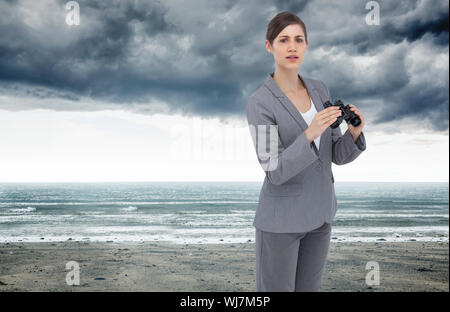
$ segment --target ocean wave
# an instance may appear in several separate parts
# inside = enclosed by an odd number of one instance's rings
[[[35,212],[37,208],[29,206],[25,208],[17,208],[9,209],[9,212],[20,213],[24,213]]]
[[[380,226],[378,227],[370,226],[366,227],[356,226],[333,226],[333,233],[344,234],[342,233],[355,235],[358,233],[396,233],[394,234],[409,233],[417,234],[420,233],[428,233],[432,232],[439,233],[446,233],[448,236],[449,230],[448,226],[409,226],[401,227],[397,226],[393,227]]]
[[[97,201],[75,202],[13,202],[14,205],[27,205],[32,204],[38,206],[72,206],[95,205],[137,205],[157,205],[168,204],[172,205],[187,204],[257,204],[259,201],[249,200],[180,200],[176,201]],[[2,202],[0,205],[9,205],[12,203],[6,202]]]
[[[120,210],[129,212],[132,211],[136,211],[139,209],[135,206],[130,206],[122,208]]]
[[[342,219],[361,218],[395,218],[393,217],[401,218],[427,218],[434,217],[449,218],[449,214],[433,214],[427,213],[419,214],[403,213],[405,214],[393,213],[363,213],[365,212],[353,213],[339,212],[336,214],[336,218]]]

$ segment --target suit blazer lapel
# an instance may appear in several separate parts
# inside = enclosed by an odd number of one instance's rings
[[[267,76],[264,84],[272,93],[279,101],[283,106],[297,122],[299,124],[303,131],[307,129],[308,125],[298,110],[288,97],[284,93],[277,84],[272,77],[273,73],[272,73]],[[300,74],[297,75],[303,82],[314,104],[317,111],[318,112],[324,109],[322,101],[317,91],[314,86],[309,79],[302,78]],[[323,145],[324,138],[328,131],[324,131],[321,136],[319,151]]]

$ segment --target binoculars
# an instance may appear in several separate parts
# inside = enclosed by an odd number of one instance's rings
[[[338,106],[342,113],[342,115],[337,117],[337,119],[330,127],[334,129],[338,127],[344,119],[347,123],[349,123],[355,127],[359,126],[361,124],[361,120],[355,113],[351,111],[349,105],[344,105],[344,103],[340,100],[336,100],[334,104],[333,104],[329,101],[327,101],[322,105],[326,108],[332,106]]]

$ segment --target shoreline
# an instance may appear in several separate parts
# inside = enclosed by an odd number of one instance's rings
[[[119,239],[116,237],[108,239],[102,238],[97,240],[86,237],[62,237],[54,238],[44,237],[28,239],[20,239],[0,240],[0,244],[20,244],[24,243],[28,244],[33,243],[62,243],[66,242],[97,243],[118,243],[123,244],[146,243],[152,243],[172,245],[212,245],[241,244],[254,243],[254,235],[244,239],[238,239],[233,241],[223,237],[211,239],[211,237],[199,239],[184,240],[184,241],[179,240],[159,238],[151,239]],[[399,236],[395,237],[380,236],[376,237],[347,237],[332,235],[329,243],[362,243],[360,244],[384,242],[393,243],[407,243],[411,242],[430,243],[447,243],[450,241],[448,235],[444,235],[421,237],[407,237],[407,238]]]
[[[111,242],[79,241],[43,242],[20,242],[0,243],[0,292],[9,291],[147,291],[226,291],[253,292],[255,288],[255,266],[254,243],[186,244],[177,244],[153,241],[137,242]],[[449,242],[390,242],[386,241],[374,242],[357,242],[331,241],[325,270],[320,291],[344,291],[348,292],[367,291],[449,291],[448,259],[449,253]],[[368,286],[365,281],[366,274],[370,271],[365,267],[368,261],[378,261],[380,271],[380,285]],[[80,268],[80,285],[69,286],[66,282],[66,276],[70,270],[65,267],[69,261],[76,261]]]

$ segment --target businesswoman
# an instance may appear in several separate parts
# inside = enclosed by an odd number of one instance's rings
[[[256,291],[319,291],[329,247],[332,221],[337,211],[337,206],[331,162],[341,166],[354,160],[367,148],[362,130],[364,126],[364,116],[355,106],[351,105],[351,110],[361,119],[361,123],[357,128],[349,124],[346,132],[342,135],[340,128],[333,129],[329,126],[341,115],[341,111],[335,107],[324,108],[323,103],[331,99],[328,88],[322,81],[307,78],[297,72],[306,53],[308,45],[306,27],[300,18],[289,12],[282,12],[275,16],[269,23],[266,36],[266,50],[273,55],[275,63],[275,71],[267,75],[264,84],[249,96],[246,106],[248,123],[259,162],[265,171],[265,175],[253,224],[255,228],[256,278]]]

